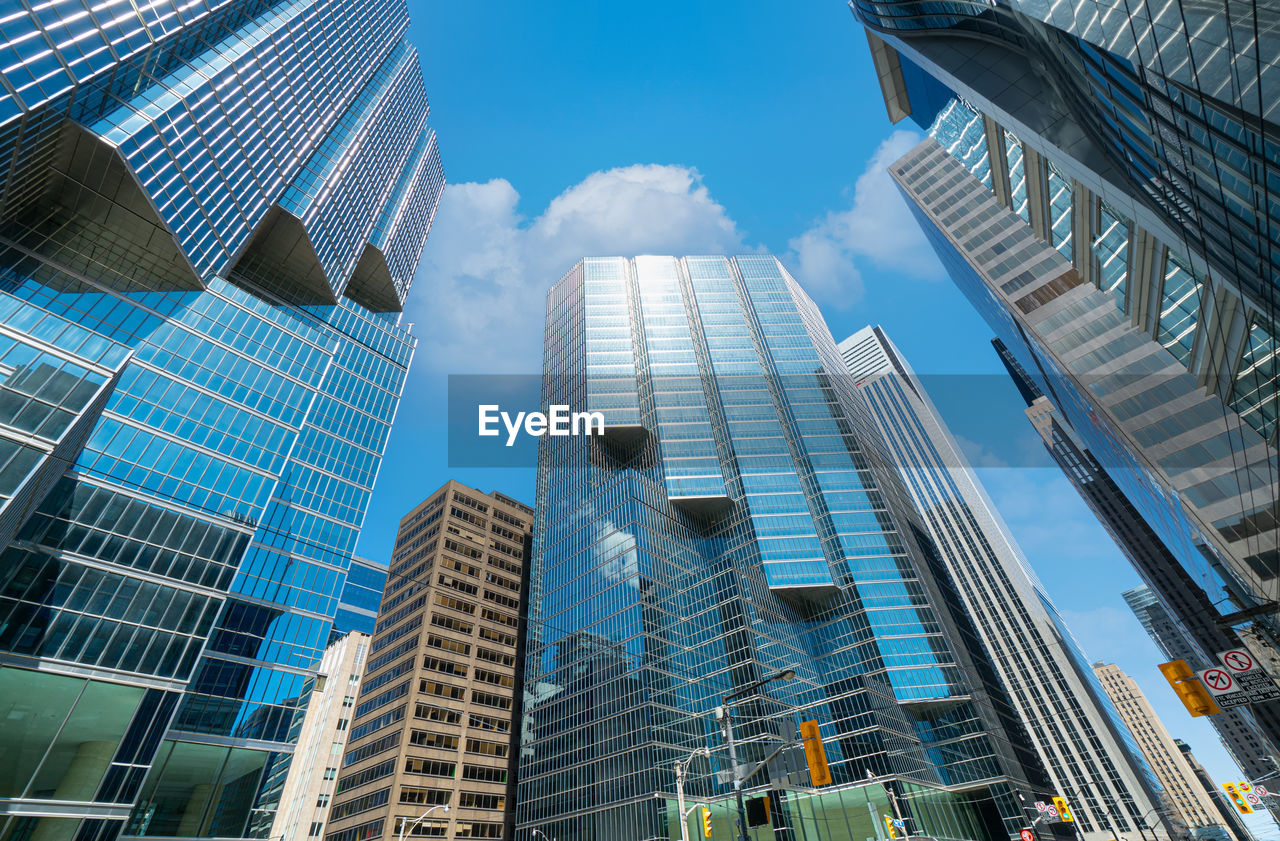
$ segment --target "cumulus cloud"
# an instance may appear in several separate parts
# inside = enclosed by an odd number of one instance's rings
[[[504,179],[447,185],[410,298],[408,320],[415,321],[420,342],[416,367],[439,373],[535,373],[539,370],[546,290],[582,257],[645,254],[734,253],[746,250],[741,233],[722,205],[714,201],[696,169],[680,166],[634,165],[593,173],[552,200],[540,214],[531,219],[521,215],[516,187]]]
[[[851,207],[829,212],[788,243],[789,251],[786,261],[811,295],[821,303],[841,308],[850,306],[862,298],[863,288],[859,264],[866,260],[880,269],[897,271],[916,279],[932,280],[945,278],[945,273],[887,171],[887,167],[920,142],[920,134],[898,129],[882,142],[853,186]]]

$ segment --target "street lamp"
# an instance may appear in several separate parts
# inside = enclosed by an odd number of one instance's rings
[[[545,841],[553,841],[550,839],[539,829],[535,828],[531,830],[532,835],[536,836],[540,835]]]
[[[450,806],[446,803],[431,807],[425,813],[407,824],[402,818],[399,835],[399,841],[404,841],[404,837],[407,829],[415,826],[428,817],[431,813],[437,809],[443,809],[443,812],[447,814]]]
[[[749,841],[744,800],[742,790],[743,780],[739,772],[732,730],[730,702],[746,696],[762,686],[774,681],[789,681],[795,678],[796,670],[788,668],[753,683],[739,690],[722,695],[722,704],[716,710],[716,717],[722,724],[727,744],[732,771],[740,837],[740,841]]]
[[[673,763],[676,779],[678,807],[682,841],[689,841],[687,823],[687,812],[685,808],[684,791],[684,776],[688,766],[696,756],[710,757],[710,750],[704,746],[696,749],[684,760],[678,760]],[[689,809],[697,808],[697,804]]]

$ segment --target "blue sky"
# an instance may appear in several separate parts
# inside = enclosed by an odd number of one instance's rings
[[[583,255],[769,252],[777,254],[820,304],[837,341],[869,323],[880,323],[921,375],[943,375],[932,395],[957,436],[967,442],[990,495],[1091,658],[1116,662],[1137,679],[1175,736],[1185,739],[1217,779],[1238,776],[1207,723],[1189,718],[1154,668],[1161,658],[1119,596],[1139,578],[1042,450],[989,343],[991,333],[942,271],[882,169],[918,141],[913,124],[889,125],[861,29],[840,0],[716,3],[420,2],[410,4],[448,184],[407,309],[420,343],[358,551],[387,559],[399,518],[449,478],[533,502],[532,469],[452,469],[447,461],[445,418],[446,377],[466,373],[537,373],[545,289]],[[1280,838],[1276,825],[1261,820],[1254,831],[1268,839]]]

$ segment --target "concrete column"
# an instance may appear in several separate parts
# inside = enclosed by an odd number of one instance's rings
[[[52,799],[66,801],[87,801],[92,799],[96,790],[109,766],[117,744],[109,741],[87,741],[79,744],[72,759],[55,789]],[[29,841],[70,841],[79,825],[79,821],[71,819],[42,818],[32,834]]]

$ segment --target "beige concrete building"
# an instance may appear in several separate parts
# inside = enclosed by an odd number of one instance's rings
[[[1178,746],[1133,679],[1113,664],[1095,663],[1093,669],[1122,719],[1133,735],[1139,747],[1164,790],[1169,807],[1194,836],[1206,834],[1196,831],[1211,827],[1221,828],[1232,841],[1242,841],[1223,822],[1214,805],[1212,796],[1204,787]]]
[[[498,493],[486,494],[450,481],[401,520],[378,618],[325,833],[325,841],[367,841],[397,838],[403,826],[407,837],[511,839],[510,807],[519,732],[511,723],[517,711],[522,604],[533,509]]]
[[[269,837],[281,841],[303,841],[323,835],[360,681],[371,638],[368,634],[352,631],[330,644],[323,655],[300,728],[295,751],[281,794],[280,802]]]

